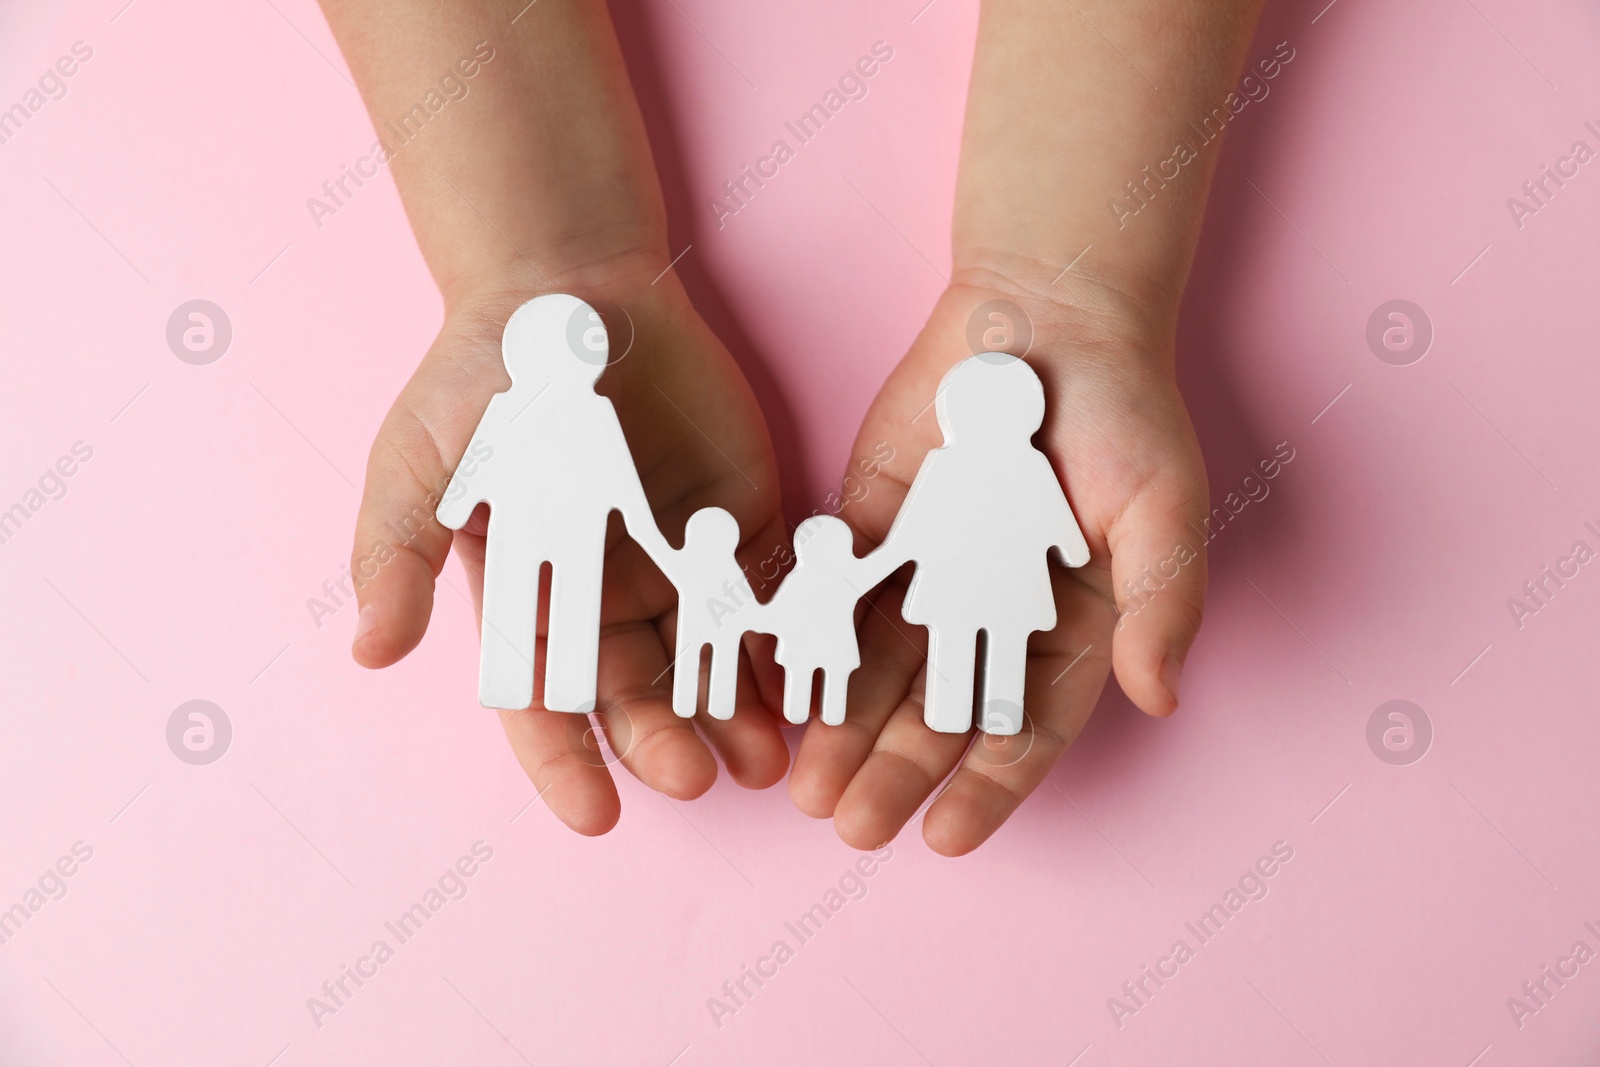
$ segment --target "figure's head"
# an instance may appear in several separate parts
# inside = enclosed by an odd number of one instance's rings
[[[1042,424],[1045,411],[1044,391],[1039,378],[1025,360],[1004,353],[987,352],[969,357],[947,372],[939,387],[936,402],[937,417],[947,445],[954,443],[959,436],[989,440],[1029,440]]]
[[[851,529],[843,520],[831,515],[809,517],[795,528],[793,540],[796,559],[802,563],[809,559],[823,561],[853,555],[853,535]]]
[[[685,548],[697,553],[714,554],[719,557],[730,556],[737,550],[740,540],[740,530],[737,520],[725,509],[718,507],[700,508],[690,516],[685,529]]]
[[[502,354],[507,371],[514,383],[542,385],[560,383],[581,384],[591,388],[607,365],[609,347],[605,325],[596,311],[581,299],[567,294],[549,294],[530,300],[515,311],[507,322],[503,335]]]

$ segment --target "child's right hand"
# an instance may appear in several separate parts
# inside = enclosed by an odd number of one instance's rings
[[[626,337],[612,336],[612,361],[597,387],[613,401],[657,519],[667,531],[679,532],[694,509],[717,504],[733,513],[755,560],[785,540],[776,467],[766,427],[751,391],[730,355],[694,310],[674,273],[651,282],[668,265],[664,251],[632,254],[551,277],[505,269],[463,291],[451,291],[441,332],[386,417],[371,450],[353,550],[357,563],[385,543],[394,555],[357,589],[361,612],[352,652],[357,662],[374,669],[395,663],[417,645],[428,625],[438,579],[453,540],[465,567],[475,610],[481,612],[486,513],[481,507],[455,536],[435,519],[434,511],[491,396],[509,387],[499,344],[510,312],[540,292],[569,291],[599,305],[614,303],[624,307],[637,333],[625,357]],[[780,780],[788,766],[788,750],[748,671],[740,681],[737,713],[729,721],[680,719],[671,708],[668,681],[675,593],[642,551],[613,524],[606,548],[597,712],[611,748],[635,777],[673,798],[694,798],[716,779],[715,748],[738,783],[762,789]],[[533,708],[498,713],[514,751],[535,787],[558,818],[581,834],[600,834],[611,828],[620,814],[617,790],[588,732],[588,717],[544,711],[536,688]],[[409,522],[419,532],[406,543],[395,535]],[[468,694],[474,672],[463,669],[461,691]],[[537,662],[545,651],[541,624]]]

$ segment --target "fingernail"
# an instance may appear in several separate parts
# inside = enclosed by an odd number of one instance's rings
[[[1182,669],[1182,665],[1176,657],[1168,656],[1163,662],[1160,672],[1160,678],[1163,685],[1167,688],[1175,703],[1179,700],[1179,685]]]
[[[361,609],[352,642],[352,647],[360,644],[363,638],[375,628],[377,622],[375,605],[369,604]]]

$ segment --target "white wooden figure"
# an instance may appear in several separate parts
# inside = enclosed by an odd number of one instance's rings
[[[696,510],[686,525],[684,546],[660,564],[679,592],[672,699],[673,709],[681,717],[692,717],[696,712],[703,649],[711,648],[707,708],[709,716],[725,721],[733,716],[736,704],[737,674],[742,639],[747,630],[758,629],[762,611],[734,555],[741,540],[737,519],[724,509],[713,507]]]
[[[936,394],[936,409],[945,444],[928,452],[882,546],[887,561],[913,560],[917,565],[901,611],[906,621],[929,628],[924,723],[937,732],[962,733],[972,728],[978,632],[985,633],[980,729],[993,734],[1015,734],[1021,730],[1027,646],[1032,631],[1052,629],[1057,620],[1046,555],[1051,548],[1069,568],[1088,563],[1090,552],[1049,459],[1030,443],[1043,421],[1045,402],[1042,383],[1024,360],[993,352],[969,357],[946,374]]]
[[[460,529],[480,502],[490,506],[484,576],[479,698],[484,707],[515,710],[529,707],[533,701],[539,574],[544,562],[552,566],[543,702],[549,710],[586,713],[595,709],[603,563],[608,516],[620,509],[630,535],[659,561],[670,551],[657,528],[612,403],[593,391],[609,355],[604,325],[595,311],[575,296],[544,295],[522,305],[506,324],[501,351],[512,386],[491,398],[465,455],[479,458],[466,474],[464,461],[436,514],[446,528]]]
[[[935,404],[945,444],[928,452],[882,546],[864,558],[854,556],[850,527],[831,515],[809,518],[795,530],[795,566],[766,606],[756,602],[735,558],[741,531],[732,515],[720,508],[701,508],[688,521],[683,549],[671,549],[657,528],[613,405],[593,390],[609,354],[604,324],[594,309],[574,296],[556,294],[532,299],[510,316],[501,350],[512,387],[492,397],[436,514],[445,527],[460,529],[480,502],[490,505],[485,562],[479,696],[484,707],[519,710],[533,704],[540,566],[552,565],[543,707],[585,713],[595,709],[603,564],[608,515],[621,510],[629,534],[661,567],[680,593],[672,706],[684,718],[696,713],[702,650],[712,649],[707,712],[720,720],[734,715],[741,638],[750,631],[774,634],[785,675],[784,717],[797,724],[809,718],[815,672],[823,672],[820,701],[824,724],[844,722],[848,678],[860,663],[854,619],[857,600],[904,562],[916,563],[901,614],[929,630],[924,722],[937,732],[962,733],[972,728],[979,633],[985,634],[980,729],[1002,735],[1021,731],[1028,636],[1057,623],[1046,554],[1053,549],[1068,567],[1083,566],[1090,553],[1050,461],[1030,443],[1046,410],[1042,383],[1024,360],[987,352],[958,363],[941,382]]]
[[[836,726],[844,721],[848,678],[860,662],[854,614],[858,600],[901,564],[878,552],[859,559],[852,551],[852,532],[844,521],[832,516],[814,516],[803,521],[794,531],[795,564],[765,608],[766,622],[754,628],[777,635],[776,661],[785,669],[783,713],[790,723],[804,723],[809,716],[815,671],[823,674],[820,703],[823,723]]]

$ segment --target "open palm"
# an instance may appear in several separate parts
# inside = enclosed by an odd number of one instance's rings
[[[390,665],[413,649],[426,631],[438,579],[453,541],[462,559],[480,621],[487,509],[481,506],[454,536],[432,514],[491,397],[510,386],[499,349],[505,322],[519,305],[544,291],[573,292],[606,312],[612,360],[596,388],[614,404],[656,519],[668,540],[679,541],[688,516],[701,506],[724,506],[741,524],[741,561],[755,564],[784,541],[776,468],[767,429],[750,390],[730,355],[695,312],[675,276],[656,278],[662,265],[644,257],[592,267],[558,281],[509,277],[480,286],[450,309],[435,342],[390,411],[372,447],[357,526],[353,568],[363,578],[362,615],[352,650],[358,662],[374,668]],[[704,792],[716,778],[715,748],[737,782],[764,788],[780,779],[788,763],[787,748],[750,672],[741,679],[736,715],[726,722],[698,716],[703,736],[671,710],[669,682],[675,591],[613,517],[606,540],[596,714],[613,754],[642,781],[670,796],[689,799]],[[564,823],[584,834],[604,833],[619,818],[619,798],[586,716],[545,711],[538,682],[530,709],[500,712],[506,735],[539,794]],[[535,662],[543,676],[545,616],[541,611]]]
[[[856,848],[874,848],[893,838],[943,780],[951,780],[924,817],[924,837],[932,848],[949,856],[967,853],[987,839],[1043,779],[1087,721],[1113,665],[1125,693],[1146,712],[1164,716],[1176,708],[1178,672],[1199,624],[1206,578],[1203,542],[1196,532],[1206,510],[1206,482],[1196,440],[1171,373],[1171,337],[1152,334],[1143,317],[1123,310],[1119,295],[1081,284],[1071,298],[1033,294],[987,277],[959,280],[941,295],[929,322],[882,388],[866,416],[854,447],[857,459],[888,441],[894,453],[869,491],[840,512],[856,533],[858,554],[882,542],[927,451],[944,443],[931,404],[944,373],[973,353],[968,323],[998,306],[1032,326],[983,343],[1025,356],[1044,384],[1048,414],[1035,442],[1049,456],[1091,549],[1090,564],[1076,570],[1050,567],[1059,622],[1029,641],[1024,728],[1015,738],[936,733],[923,724],[927,631],[902,622],[900,608],[909,574],[903,570],[870,595],[860,623],[861,666],[851,678],[848,717],[843,725],[810,724],[790,779],[791,792],[801,809],[818,818],[832,817],[841,837]],[[1127,582],[1145,591],[1130,599]]]

